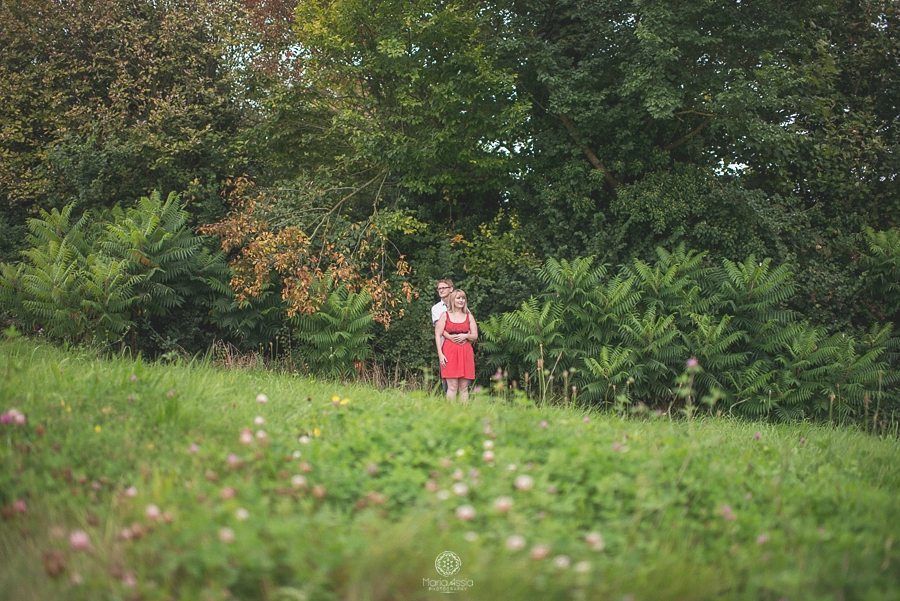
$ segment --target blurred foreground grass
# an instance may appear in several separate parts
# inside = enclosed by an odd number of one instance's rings
[[[872,437],[854,430],[802,424],[771,425],[710,418],[676,422],[664,417],[629,419],[559,407],[513,407],[482,396],[464,408],[431,396],[349,386],[260,371],[229,371],[203,363],[164,365],[129,359],[104,360],[84,351],[67,351],[20,340],[0,342],[0,411],[20,410],[26,422],[0,424],[0,598],[20,600],[73,599],[270,599],[341,600],[443,599],[440,589],[456,589],[455,599],[592,599],[667,600],[714,599],[896,599],[900,594],[900,446],[896,439]],[[460,561],[448,563],[442,576],[434,562],[446,550]]]

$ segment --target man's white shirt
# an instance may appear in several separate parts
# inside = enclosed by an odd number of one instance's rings
[[[431,311],[433,326],[438,321],[443,313],[447,311],[447,307],[442,300],[433,305]]]

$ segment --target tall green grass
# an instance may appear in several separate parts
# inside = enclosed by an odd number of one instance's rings
[[[900,446],[895,438],[878,438],[858,431],[806,424],[776,425],[709,418],[676,421],[665,417],[623,418],[565,408],[512,406],[483,395],[464,407],[433,396],[336,384],[258,370],[228,371],[203,361],[162,365],[129,358],[103,359],[85,351],[66,351],[21,340],[0,343],[0,412],[16,408],[27,416],[26,425],[0,425],[0,507],[0,597],[19,600],[68,599],[441,599],[428,585],[457,578],[460,599],[791,599],[894,599],[900,592]],[[437,573],[434,559],[445,550],[461,558],[460,571],[447,578]]]

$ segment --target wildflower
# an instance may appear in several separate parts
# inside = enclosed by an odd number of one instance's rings
[[[605,547],[605,542],[601,534],[597,532],[589,532],[585,537],[585,542],[590,546],[592,550],[597,551],[603,551]]]
[[[554,485],[548,485],[547,490],[548,494],[553,495],[557,494],[558,490],[558,488]]]
[[[244,508],[238,508],[235,513],[236,518],[240,521],[246,521],[249,517],[249,511]]]
[[[146,507],[145,512],[145,516],[149,519],[154,521],[160,518],[161,514],[161,510],[156,504],[151,504]]]
[[[590,421],[590,417],[586,415],[582,418],[583,423],[589,423]]]
[[[244,428],[241,432],[239,439],[241,444],[247,445],[252,444],[253,440],[253,435],[252,431],[248,428]]]
[[[494,453],[490,450],[485,450],[482,456],[483,461],[490,463],[494,461],[495,457]]]
[[[518,551],[524,548],[526,544],[524,537],[517,535],[512,535],[506,539],[506,546],[508,550],[513,551]]]
[[[494,441],[489,439],[488,439],[483,442],[483,448],[486,450],[490,450],[494,449]]]
[[[341,398],[339,395],[336,394],[331,396],[331,402],[335,405],[336,405],[340,404]]]
[[[342,400],[341,398],[340,405],[342,405],[342,406],[350,404],[350,399],[348,398],[343,398]]]
[[[220,493],[220,497],[224,500],[232,499],[236,496],[237,492],[233,487],[224,487]]]
[[[506,513],[512,508],[513,502],[512,498],[507,496],[503,496],[496,498],[493,505],[496,510],[501,513]]]
[[[321,436],[321,430],[317,427],[315,429],[314,427],[312,434],[314,435],[312,436],[317,438]]]
[[[15,408],[11,408],[0,416],[0,424],[26,425],[27,420],[26,416],[22,412]]]
[[[191,454],[195,454],[199,452],[200,448],[196,443],[192,443],[189,447],[188,452]]]
[[[305,490],[307,487],[307,479],[302,475],[293,475],[291,482],[292,486],[296,489],[301,489]]]
[[[553,563],[556,568],[561,569],[568,569],[571,564],[571,560],[568,556],[564,555],[559,555],[554,558]]]
[[[431,479],[430,479],[425,483],[425,487],[428,492],[436,492],[439,488],[438,484],[435,480]]]
[[[697,358],[695,357],[691,357],[687,360],[686,364],[686,368],[689,369],[694,369],[698,367],[699,366],[699,362]]]
[[[299,450],[294,450],[292,454],[292,458],[296,460],[300,459],[302,456],[302,452]]]
[[[470,505],[464,505],[457,508],[456,513],[457,518],[464,521],[470,521],[475,518],[476,513],[474,508]]]
[[[574,572],[582,574],[590,572],[591,568],[590,562],[586,561],[581,561],[576,563],[574,567]]]
[[[469,542],[475,542],[478,538],[478,534],[473,531],[469,531],[464,534],[465,541],[466,540]]]
[[[453,492],[458,496],[465,496],[468,494],[469,490],[468,486],[461,482],[456,482],[452,487]]]
[[[129,379],[132,383],[137,382],[138,378],[138,376],[134,373],[132,373],[129,377]]]
[[[721,517],[727,521],[732,521],[736,520],[736,515],[733,510],[730,506],[726,504],[721,506],[719,510]]]
[[[264,442],[266,441],[268,437],[267,433],[263,430],[258,430],[255,435],[256,439],[257,439]]]
[[[756,431],[758,432],[755,432],[754,437],[755,440],[760,440],[762,436],[761,432],[760,431]]]
[[[439,500],[443,501],[449,499],[450,495],[450,492],[446,490],[440,490],[436,492],[436,498]]]
[[[73,550],[80,551],[87,551],[93,549],[89,535],[83,530],[76,530],[70,533],[69,540],[70,546]]]
[[[27,509],[27,503],[21,499],[16,499],[13,504],[13,508],[14,512],[19,513],[26,513]]]
[[[374,463],[368,463],[366,466],[366,473],[370,476],[374,476],[378,474],[379,468],[378,464]]]
[[[327,490],[324,486],[320,485],[315,485],[312,490],[313,496],[320,499],[324,498],[327,494]]]
[[[464,456],[466,452],[465,449],[460,448],[458,449],[457,449],[455,453],[457,457],[462,457]]]
[[[231,468],[235,468],[241,465],[241,459],[234,453],[229,453],[226,459],[226,464]]]
[[[235,539],[235,535],[233,530],[226,527],[224,527],[219,530],[219,540],[223,543],[228,544],[232,543]]]
[[[125,491],[125,495],[126,497],[133,498],[137,496],[138,492],[138,491],[135,486],[129,486]]]
[[[268,403],[269,399],[266,394],[262,393],[259,393],[256,398],[256,402],[259,404],[264,404]]]
[[[527,491],[532,489],[534,485],[534,481],[532,477],[524,474],[519,476],[515,478],[514,484],[515,488],[522,491]]]
[[[549,556],[550,550],[549,546],[544,544],[539,544],[532,547],[529,555],[532,559],[536,560],[540,560],[544,559]]]
[[[94,428],[95,433],[99,433],[102,431],[102,427],[99,425],[95,425]]]
[[[453,472],[452,477],[453,479],[457,481],[462,480],[464,476],[464,472],[460,469],[458,468]]]
[[[310,437],[306,435],[302,435],[298,437],[298,442],[305,445],[310,443]]]
[[[756,541],[758,545],[763,545],[769,542],[769,537],[767,534],[763,533],[759,535],[758,536],[756,540]]]
[[[539,423],[539,425],[540,429],[544,429],[544,430],[548,428],[548,424],[547,420],[541,420]]]
[[[265,420],[264,417],[260,416],[256,416],[254,419],[254,424],[257,426],[261,426],[265,424]]]

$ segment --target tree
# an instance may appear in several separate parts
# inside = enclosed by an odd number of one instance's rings
[[[0,93],[0,207],[20,217],[39,207],[61,206],[75,200],[84,208],[112,205],[160,189],[181,191],[196,212],[216,214],[219,182],[234,169],[240,155],[235,143],[242,121],[242,109],[236,93],[234,65],[239,59],[226,31],[241,13],[239,2],[169,0],[155,1],[78,0],[73,2],[26,0],[0,3],[0,44],[5,48],[0,61],[0,79],[5,82]]]

